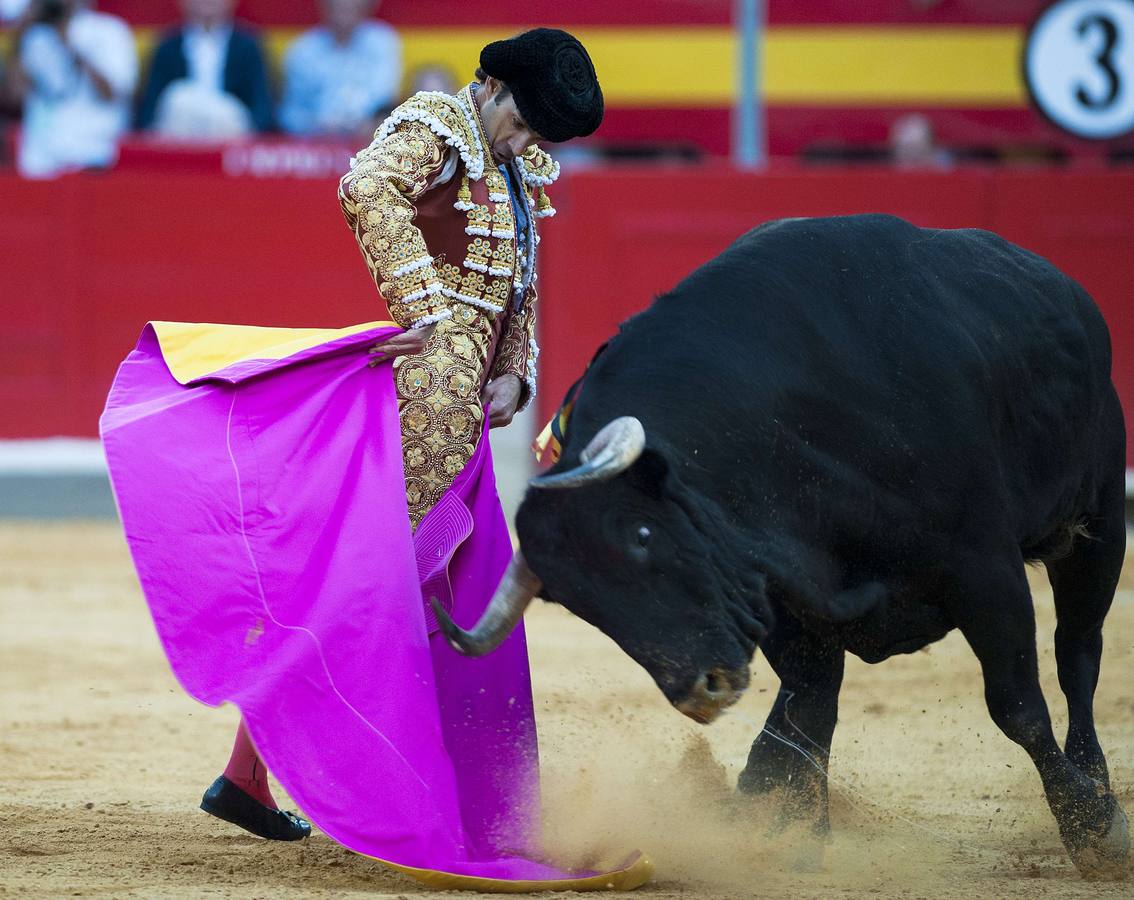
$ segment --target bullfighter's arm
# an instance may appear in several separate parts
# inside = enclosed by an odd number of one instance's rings
[[[371,274],[395,321],[404,328],[416,328],[449,318],[451,314],[441,294],[442,284],[421,232],[414,223],[415,211],[413,203],[430,187],[433,177],[444,167],[448,146],[421,122],[403,122],[386,138],[376,140],[359,153],[339,185],[340,204],[349,226],[354,233]]]
[[[519,378],[521,383],[521,395],[517,411],[523,411],[536,395],[536,365],[539,349],[535,339],[537,294],[533,286],[529,288],[520,311],[511,313],[498,345],[492,371],[493,379],[510,373]]]

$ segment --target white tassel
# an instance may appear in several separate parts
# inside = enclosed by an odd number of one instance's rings
[[[417,270],[426,267],[434,262],[434,257],[426,255],[392,270],[391,277],[398,278]]]

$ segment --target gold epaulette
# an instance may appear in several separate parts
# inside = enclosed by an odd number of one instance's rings
[[[479,180],[484,174],[487,161],[491,165],[473,113],[471,97],[467,88],[455,96],[439,92],[419,92],[394,109],[376,132],[375,139],[383,140],[404,122],[422,122],[439,138],[459,153],[464,164],[469,178]]]
[[[559,166],[548,153],[536,145],[531,145],[522,156],[525,177],[525,181],[532,186],[546,186],[552,184],[559,176]]]
[[[530,146],[518,161],[524,181],[531,192],[535,207],[533,214],[536,218],[549,217],[556,214],[546,193],[545,188],[556,181],[560,172],[559,164],[553,160],[549,154],[537,146]]]

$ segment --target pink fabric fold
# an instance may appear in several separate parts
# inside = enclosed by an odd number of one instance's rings
[[[405,866],[497,879],[547,880],[573,877],[524,856],[537,854],[538,768],[530,683],[522,627],[495,654],[476,660],[461,657],[445,644],[425,607],[433,594],[466,626],[478,619],[513,553],[497,495],[486,434],[466,469],[412,537],[406,506],[396,401],[389,364],[368,369],[365,348],[393,330],[379,326],[281,360],[245,360],[182,386],[171,375],[154,328],[148,326],[118,373],[101,420],[101,432],[127,540],[163,647],[182,686],[203,704],[236,703],[267,766],[316,826],[352,850]]]

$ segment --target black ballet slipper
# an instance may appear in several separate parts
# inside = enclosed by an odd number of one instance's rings
[[[311,830],[311,824],[293,813],[270,808],[260,803],[221,774],[203,795],[200,808],[211,815],[236,825],[255,835],[271,840],[294,841],[309,837]]]

